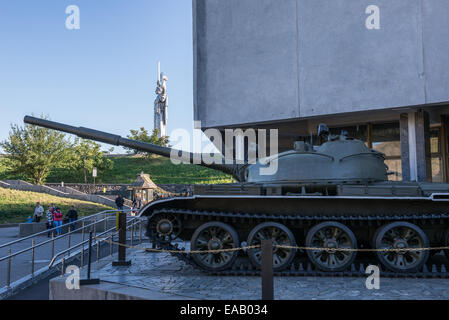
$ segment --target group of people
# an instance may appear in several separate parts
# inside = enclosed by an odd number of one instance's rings
[[[133,200],[132,205],[131,214],[134,215],[135,215],[142,206],[142,200],[140,196],[138,196]],[[125,200],[120,194],[116,196],[115,203],[116,205],[118,210],[122,211],[124,210],[124,206]]]
[[[60,235],[62,232],[62,225],[64,220],[66,219],[69,224],[70,222],[70,229],[73,229],[75,223],[78,218],[78,213],[74,206],[71,206],[70,210],[67,212],[65,219],[62,211],[59,207],[57,207],[52,203],[46,213],[46,217],[47,223],[46,222],[47,229],[51,229],[56,228],[56,235]],[[33,220],[35,222],[40,222],[44,212],[44,208],[41,206],[40,202],[37,202],[34,213]],[[48,237],[50,237],[52,232],[50,230],[48,233]]]

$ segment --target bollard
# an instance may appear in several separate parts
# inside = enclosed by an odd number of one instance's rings
[[[127,266],[131,265],[131,261],[130,260],[126,261],[126,247],[124,246],[126,243],[126,231],[127,233],[126,226],[127,223],[126,218],[126,213],[120,210],[118,222],[119,224],[119,243],[123,245],[118,245],[118,261],[113,261],[112,264],[114,266]]]
[[[262,300],[274,300],[273,275],[273,240],[261,240],[261,265],[262,287]]]
[[[87,279],[83,279],[79,281],[80,286],[82,285],[99,284],[101,280],[97,279],[91,279],[91,268],[92,248],[92,230],[89,235],[89,240],[88,259],[88,264]]]

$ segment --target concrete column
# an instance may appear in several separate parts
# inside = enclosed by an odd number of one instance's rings
[[[431,167],[430,148],[429,125],[429,116],[427,112],[423,110],[418,110],[420,111],[400,115],[400,133],[401,145],[402,173],[403,181],[431,181]]]

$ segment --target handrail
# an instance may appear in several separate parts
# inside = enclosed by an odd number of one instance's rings
[[[41,271],[50,270],[58,264],[62,262],[66,258],[71,258],[84,253],[86,244],[88,243],[89,239],[84,239],[84,233],[86,229],[91,229],[93,225],[95,231],[95,225],[103,223],[104,221],[104,231],[95,234],[98,236],[114,237],[119,231],[117,230],[115,224],[112,228],[107,228],[107,221],[110,221],[111,217],[111,211],[116,212],[119,210],[106,210],[91,216],[85,217],[77,221],[81,221],[87,218],[96,217],[99,215],[103,215],[103,219],[95,220],[88,224],[84,224],[79,228],[70,231],[60,236],[49,239],[34,245],[34,239],[31,246],[13,253],[9,250],[7,255],[0,258],[0,262],[7,260],[9,264],[10,264],[14,257],[24,254],[30,251],[34,253],[36,248],[52,243],[53,243],[50,262],[47,270],[45,267],[40,269]],[[125,230],[129,230],[131,227],[131,243],[135,232],[134,226],[140,225],[140,241],[142,241],[142,224],[144,220],[142,216],[133,216],[127,215],[126,219]],[[54,251],[54,245],[55,241],[63,238],[67,236],[69,240],[66,248],[56,253]],[[70,239],[70,235],[80,230],[81,229],[83,236],[75,244],[71,245]],[[7,279],[6,286],[0,287],[0,291],[10,289],[11,281],[11,269],[9,266],[7,273]],[[9,243],[16,243],[40,234],[48,232],[48,231],[59,227],[56,227],[34,235],[30,237],[23,238]],[[34,278],[36,275],[34,271],[34,259],[32,259],[31,278]],[[97,239],[97,247],[104,243],[107,239]],[[74,222],[62,225],[67,227],[74,223]],[[21,277],[22,280],[30,276],[30,274]],[[128,212],[131,210],[123,210],[122,212]],[[80,261],[84,261],[82,257]],[[58,258],[62,256],[59,260]]]
[[[7,254],[9,255],[0,258],[0,262],[1,262],[7,259],[26,252],[33,249],[44,245],[53,241],[55,241],[63,238],[73,233],[78,230],[82,229],[83,227],[76,229],[59,236],[51,239],[49,239],[34,245],[25,249],[23,249],[12,254]],[[84,226],[84,228],[86,228],[99,223],[108,219],[109,218],[106,218],[102,219]],[[63,225],[67,227],[70,223],[68,224]],[[116,228],[115,227],[112,228],[107,230],[109,230]],[[58,228],[62,228],[62,225],[61,227]],[[137,218],[139,217],[134,217]]]
[[[50,268],[53,266],[54,262],[58,256],[62,255],[62,254],[70,251],[77,247],[89,242],[89,239],[87,239],[82,242],[78,243],[78,244],[64,250],[55,255],[52,259],[49,265],[49,269]],[[103,232],[98,234],[97,237],[105,234],[115,229],[115,227],[113,227]],[[133,225],[137,224],[135,223],[125,227],[127,229]],[[140,217],[135,217],[132,221],[133,221],[139,218]],[[99,240],[99,242],[103,242],[105,240]],[[117,234],[118,231],[116,231],[113,235]]]
[[[0,245],[0,249],[26,240],[55,230],[62,227],[89,219],[95,217],[99,215],[103,215],[107,213],[110,214],[116,213],[118,211],[125,212],[127,213],[132,211],[130,210],[106,210],[101,212],[100,212],[93,215],[83,217],[83,218],[76,220],[76,222],[67,223],[60,226],[45,230],[16,240],[3,244]]]
[[[39,243],[25,249],[23,249],[7,256],[0,258],[0,262],[4,261],[6,258],[13,257],[20,254],[24,253],[34,248],[36,248],[51,242],[54,241],[61,239],[73,233],[78,230],[83,228],[82,226],[81,228],[74,230],[71,231],[57,237],[43,241]],[[95,225],[109,218],[105,218],[100,220],[99,220],[84,226],[84,228],[91,227],[89,226]],[[71,224],[71,223],[63,225],[63,226],[67,226]],[[61,227],[58,228],[62,228],[62,225]]]

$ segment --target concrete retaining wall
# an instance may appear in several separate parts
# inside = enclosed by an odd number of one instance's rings
[[[19,226],[19,237],[25,237],[46,230],[46,222],[40,222],[38,223],[34,222],[32,223],[20,223]]]
[[[118,284],[108,283],[101,283],[98,285],[81,286],[77,291],[76,289],[72,290],[67,289],[65,282],[66,278],[57,277],[49,281],[49,299],[52,300],[143,300],[144,298],[140,297],[141,293],[138,291],[146,291],[136,288],[129,289],[129,287],[122,286]]]
[[[55,188],[47,186],[34,185],[25,181],[19,180],[6,180],[1,183],[1,187],[13,189],[18,190],[27,191],[50,194],[55,196],[75,199],[85,201],[97,203],[113,207],[115,207],[115,201],[104,196],[99,195],[87,194],[82,193],[75,189],[69,187],[65,187],[64,191],[59,190]]]
[[[122,194],[124,197],[126,194],[126,189],[130,184],[95,184],[69,183],[64,183],[64,187],[62,187],[60,183],[46,183],[46,187],[47,186],[59,189],[67,188],[67,190],[77,190],[78,192],[90,194],[103,194],[105,188],[107,194],[112,195]]]
[[[67,277],[57,277],[50,280],[49,285],[49,299],[52,300],[171,300],[175,299],[194,300],[194,299],[157,291],[153,290],[150,288],[141,288],[118,283],[102,282],[100,278],[100,284],[96,285],[81,286],[78,290],[76,289],[68,290],[65,283]]]

